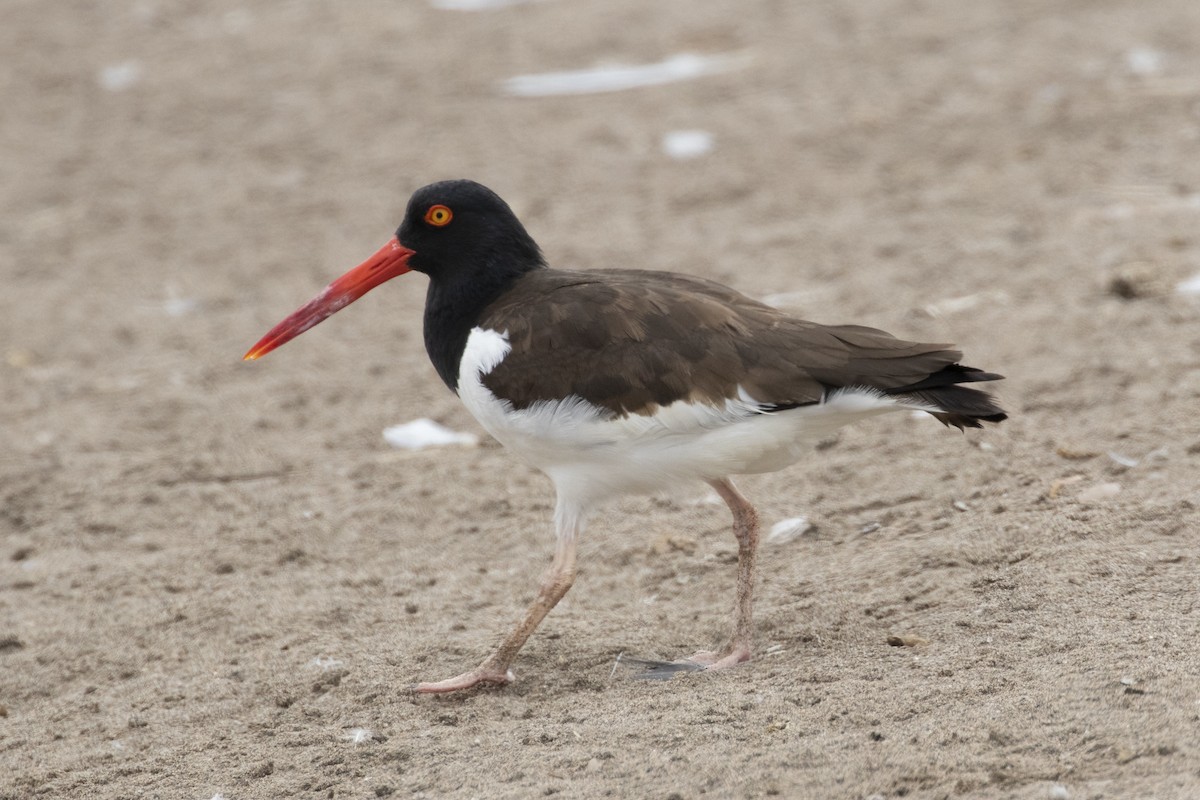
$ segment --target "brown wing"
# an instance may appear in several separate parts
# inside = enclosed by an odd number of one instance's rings
[[[680,274],[643,271],[577,272],[538,269],[520,278],[513,289],[485,310],[478,324],[482,327],[508,333],[511,352],[483,381],[490,391],[521,409],[539,401],[577,395],[616,414],[647,414],[681,399],[719,404],[738,395],[738,387],[765,406],[786,407],[817,403],[828,390],[846,386],[869,387],[885,391],[917,384],[957,361],[961,354],[947,345],[908,343],[879,330],[858,326],[827,326],[796,319],[716,283]]]

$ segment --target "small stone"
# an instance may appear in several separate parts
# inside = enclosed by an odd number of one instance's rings
[[[896,635],[888,636],[886,640],[888,645],[896,647],[914,647],[929,644],[929,640],[917,635],[907,634],[903,635]]]
[[[1054,784],[1049,790],[1048,795],[1051,800],[1069,800],[1070,794],[1067,788],[1060,784]]]
[[[586,766],[585,771],[589,773],[594,773],[599,771],[602,767],[602,761],[598,758],[591,758]]]
[[[1056,454],[1060,457],[1067,460],[1084,460],[1093,458],[1099,455],[1099,452],[1081,447],[1070,445],[1061,445],[1056,448]]]
[[[1109,277],[1107,288],[1108,292],[1124,300],[1128,300],[1167,295],[1171,290],[1171,283],[1167,278],[1161,265],[1150,262],[1132,262],[1117,267]]]

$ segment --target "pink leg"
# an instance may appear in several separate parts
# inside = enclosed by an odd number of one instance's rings
[[[756,552],[759,539],[759,526],[757,513],[753,507],[740,493],[728,478],[708,482],[727,504],[733,514],[733,531],[738,543],[737,597],[734,615],[734,628],[729,646],[720,652],[705,651],[694,654],[689,660],[702,665],[711,670],[726,668],[750,660],[753,634],[752,604],[755,576]]]
[[[452,678],[436,682],[417,683],[412,690],[418,693],[444,693],[468,689],[481,684],[505,685],[515,679],[509,668],[519,651],[545,616],[569,590],[575,578],[576,542],[581,523],[577,517],[566,519],[560,509],[557,542],[554,561],[542,580],[537,597],[526,613],[523,619],[495,652],[474,669]]]

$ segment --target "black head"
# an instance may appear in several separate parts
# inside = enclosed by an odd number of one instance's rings
[[[506,202],[485,186],[469,180],[453,180],[430,184],[416,191],[409,201],[405,217],[396,234],[400,243],[415,252],[409,260],[409,268],[428,274],[433,281],[457,283],[465,278],[489,283],[497,279],[505,280],[545,264],[540,250]]]
[[[458,366],[469,332],[486,306],[512,285],[521,275],[546,266],[539,249],[506,203],[488,188],[465,179],[432,184],[419,189],[410,199],[404,220],[394,237],[367,260],[331,283],[325,290],[274,327],[244,356],[247,360],[257,359],[332,315],[380,284],[414,269],[430,277],[425,310],[425,345],[440,375],[452,389],[456,387]]]
[[[470,180],[451,180],[428,185],[414,192],[396,236],[401,246],[411,252],[407,263],[410,269],[425,273],[430,277],[424,316],[425,345],[434,365],[447,385],[456,390],[459,363],[469,333],[485,308],[524,274],[546,266],[540,250],[508,205],[491,190]]]

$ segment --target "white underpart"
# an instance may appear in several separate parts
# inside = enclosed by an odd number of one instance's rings
[[[476,328],[470,334],[460,364],[458,392],[466,407],[493,437],[551,478],[559,495],[560,515],[567,507],[581,512],[595,503],[616,495],[659,491],[682,482],[774,471],[795,463],[811,452],[812,443],[850,422],[890,411],[929,408],[867,388],[832,391],[821,403],[773,413],[762,413],[758,402],[739,387],[739,396],[718,407],[703,402],[676,402],[649,415],[633,414],[618,418],[574,395],[558,401],[543,401],[518,411],[483,385],[482,377],[492,371],[511,350],[506,333]]]

